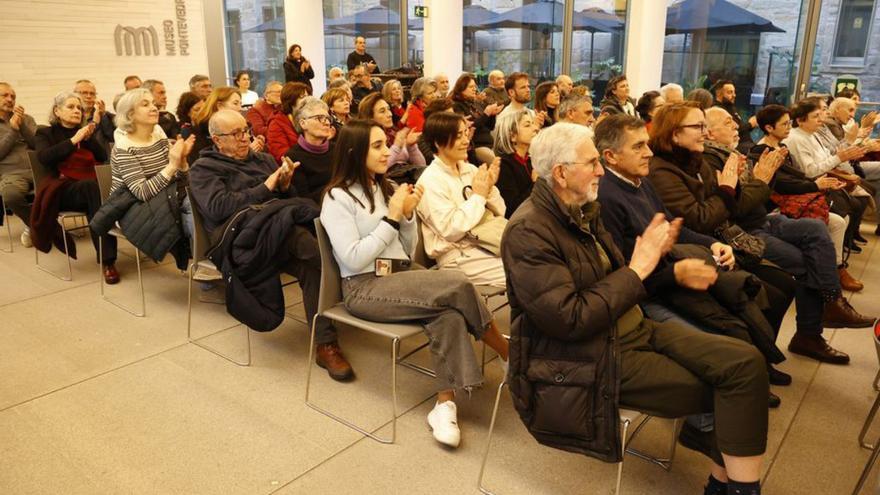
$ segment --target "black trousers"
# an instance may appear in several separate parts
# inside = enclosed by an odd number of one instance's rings
[[[310,326],[317,311],[321,276],[321,263],[317,240],[309,230],[297,225],[287,238],[287,244],[291,257],[283,271],[297,278],[301,289],[306,317]],[[316,323],[316,344],[325,344],[337,342],[337,332],[328,319],[319,317]]]
[[[83,211],[87,213],[87,218],[89,222],[101,206],[100,192],[96,180],[80,180],[69,183],[62,191],[60,199],[60,210],[65,211]],[[97,261],[105,264],[114,264],[117,257],[117,238],[108,234],[100,237],[103,242],[103,259]],[[89,228],[90,235],[95,249],[97,259],[99,251],[98,236]]]

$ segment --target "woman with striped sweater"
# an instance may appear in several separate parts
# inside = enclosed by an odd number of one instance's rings
[[[140,89],[127,91],[117,104],[115,144],[111,154],[112,182],[111,191],[123,186],[127,187],[136,198],[144,202],[148,201],[168,187],[178,187],[182,190],[187,185],[188,169],[186,158],[193,146],[194,138],[180,139],[171,144],[158,124],[158,110],[149,91]],[[177,195],[182,199],[181,209],[184,228],[188,237],[192,237],[192,211],[186,193]]]

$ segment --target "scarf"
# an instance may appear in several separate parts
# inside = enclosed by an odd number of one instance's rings
[[[323,144],[317,145],[313,145],[307,142],[304,134],[299,136],[297,143],[302,149],[310,153],[315,154],[326,154],[329,149],[329,140],[324,140]]]

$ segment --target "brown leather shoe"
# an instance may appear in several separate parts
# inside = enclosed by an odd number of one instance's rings
[[[353,369],[342,353],[337,343],[333,342],[328,344],[318,344],[316,347],[316,364],[321,367],[327,370],[330,377],[335,380],[340,381],[345,381],[353,378],[354,374]]]
[[[864,288],[864,284],[850,275],[845,267],[841,267],[843,268],[838,268],[838,272],[841,285],[843,290],[856,292],[860,291]]]
[[[875,317],[870,317],[859,314],[848,302],[845,298],[841,296],[837,300],[825,304],[822,321],[823,327],[828,328],[862,328],[871,327],[876,319]]]
[[[812,358],[824,363],[844,365],[849,363],[850,359],[848,355],[829,346],[821,335],[809,335],[796,333],[793,337],[788,346],[790,352]]]
[[[103,266],[103,275],[105,283],[109,285],[113,285],[119,283],[120,279],[120,276],[114,264],[108,264]]]

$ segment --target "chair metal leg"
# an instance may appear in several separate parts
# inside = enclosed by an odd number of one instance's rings
[[[98,263],[99,269],[100,295],[106,301],[136,317],[145,317],[145,296],[144,289],[140,256],[140,251],[135,247],[135,258],[137,270],[140,298],[140,312],[138,313],[111,299],[105,293],[105,283],[103,275],[103,262]],[[103,242],[99,236],[99,259],[103,260]]]
[[[633,448],[627,446],[626,453],[627,453],[657,465],[668,471],[670,470],[675,453],[677,442],[677,438],[682,422],[682,418],[676,418],[673,422],[672,429],[671,442],[667,457],[663,458],[658,458]],[[653,417],[646,415],[639,423],[630,437],[629,444],[633,441],[644,426]]]
[[[875,447],[863,470],[855,488],[852,493],[852,495],[858,495],[861,491],[873,467],[877,460],[878,456],[880,456],[880,448]],[[880,443],[880,439],[878,439],[878,443]]]
[[[873,383],[873,386],[874,390],[880,392],[880,370],[878,370],[878,372],[875,376]]]
[[[60,217],[58,221],[61,226],[63,234],[63,241],[64,253],[67,260],[68,273],[67,277],[57,274],[51,270],[39,264],[39,250],[34,247],[36,266],[43,271],[50,274],[63,281],[72,281],[72,263],[69,254],[67,239],[67,233],[70,231],[85,228],[83,227],[76,227],[73,229],[66,229],[64,225],[64,217]]]
[[[402,356],[397,356],[396,363],[433,378],[436,378],[436,373],[435,371],[417,364],[407,361],[407,358],[419,351],[425,348],[429,345],[429,341],[416,347]],[[398,348],[398,355],[399,353],[399,346]]]
[[[9,250],[1,248],[0,247],[0,251],[10,253],[14,253],[14,242],[11,228],[10,219],[6,212],[5,207],[3,207],[3,218],[7,233],[9,246]]]
[[[621,427],[621,460],[618,464],[618,467],[616,481],[614,495],[619,495],[621,493],[620,489],[622,478],[623,464],[627,451],[626,447],[627,431],[630,424],[630,420],[623,420]],[[644,424],[643,420],[642,424]]]
[[[869,444],[864,441],[864,439],[874,420],[875,415],[880,407],[880,395],[879,393],[874,402],[864,423],[859,436],[859,442],[861,447],[868,449],[875,449],[875,444]]]
[[[481,493],[488,495],[494,495],[493,493],[483,486],[483,479],[491,445],[491,442],[495,426],[502,392],[504,387],[508,383],[504,379],[498,387],[492,414],[485,448],[478,478],[478,488]]]
[[[187,325],[187,338],[188,342],[193,344],[239,366],[246,367],[250,366],[252,362],[252,354],[250,336],[250,328],[244,325],[246,341],[247,357],[246,361],[238,361],[199,341],[214,334],[213,334],[196,339],[192,338],[191,327],[191,323],[193,288],[193,279],[196,268],[196,263],[191,261],[188,271],[188,302]],[[307,395],[308,393],[308,381],[307,383]]]

